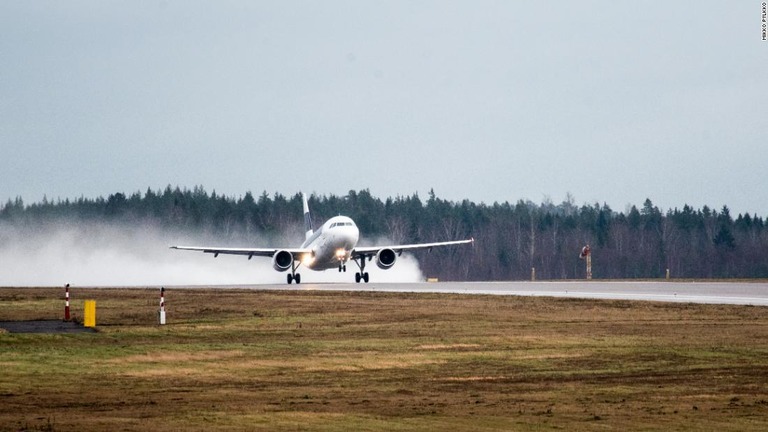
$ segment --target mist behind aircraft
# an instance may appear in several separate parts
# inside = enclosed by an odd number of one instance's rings
[[[55,224],[32,228],[21,228],[0,224],[0,286],[62,286],[67,283],[77,286],[128,286],[197,285],[284,284],[284,275],[273,270],[269,259],[222,256],[214,259],[211,255],[179,254],[167,248],[169,244],[208,241],[212,239],[193,233],[169,232],[158,228],[100,224]],[[380,270],[374,266],[369,267],[377,282],[416,282],[424,280],[416,258],[404,254],[395,268],[387,271]],[[336,271],[307,272],[306,282],[354,282],[354,273],[340,273]],[[286,247],[292,245],[297,240],[284,239]]]

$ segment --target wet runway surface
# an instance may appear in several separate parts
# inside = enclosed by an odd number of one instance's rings
[[[247,287],[254,289],[363,291],[386,292],[411,292],[527,296],[540,296],[595,299],[618,299],[648,301],[683,302],[710,304],[726,304],[768,306],[768,283],[730,282],[643,282],[621,281],[568,281],[566,282],[455,282],[433,283],[386,283],[354,284],[317,284],[309,283],[298,285],[259,285]]]

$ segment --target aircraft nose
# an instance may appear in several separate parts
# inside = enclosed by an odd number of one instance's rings
[[[347,229],[345,233],[345,236],[347,240],[347,242],[350,246],[350,248],[353,248],[356,244],[358,240],[359,236],[359,231],[357,227],[355,226],[349,226],[351,227],[346,227]]]

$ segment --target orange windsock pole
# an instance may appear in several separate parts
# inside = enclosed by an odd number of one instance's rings
[[[583,247],[579,256],[582,259],[586,259],[586,279],[591,280],[592,278],[592,270],[591,253],[591,249],[588,244]]]

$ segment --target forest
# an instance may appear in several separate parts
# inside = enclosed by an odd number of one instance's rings
[[[346,196],[311,195],[309,201],[315,228],[330,217],[343,213],[355,220],[361,232],[361,242],[412,243],[474,238],[472,247],[451,247],[415,254],[424,274],[442,280],[529,280],[534,267],[537,280],[581,279],[585,277],[585,263],[578,255],[584,245],[591,245],[593,279],[664,279],[668,268],[671,278],[768,278],[768,228],[764,219],[756,215],[740,214],[734,217],[726,205],[718,210],[707,207],[696,209],[686,205],[663,212],[647,198],[640,208],[633,206],[624,212],[615,211],[605,204],[576,205],[570,195],[561,203],[523,201],[486,204],[468,201],[454,202],[438,198],[432,190],[424,200],[416,194],[383,199],[372,196],[368,190],[350,190]],[[297,246],[303,239],[302,195],[262,194],[256,197],[250,191],[237,198],[209,192],[200,185],[192,189],[167,186],[164,190],[112,194],[107,197],[48,200],[26,205],[19,197],[0,206],[0,224],[30,230],[57,222],[84,224],[94,223],[182,231],[216,239],[218,246],[251,245],[255,247]]]

